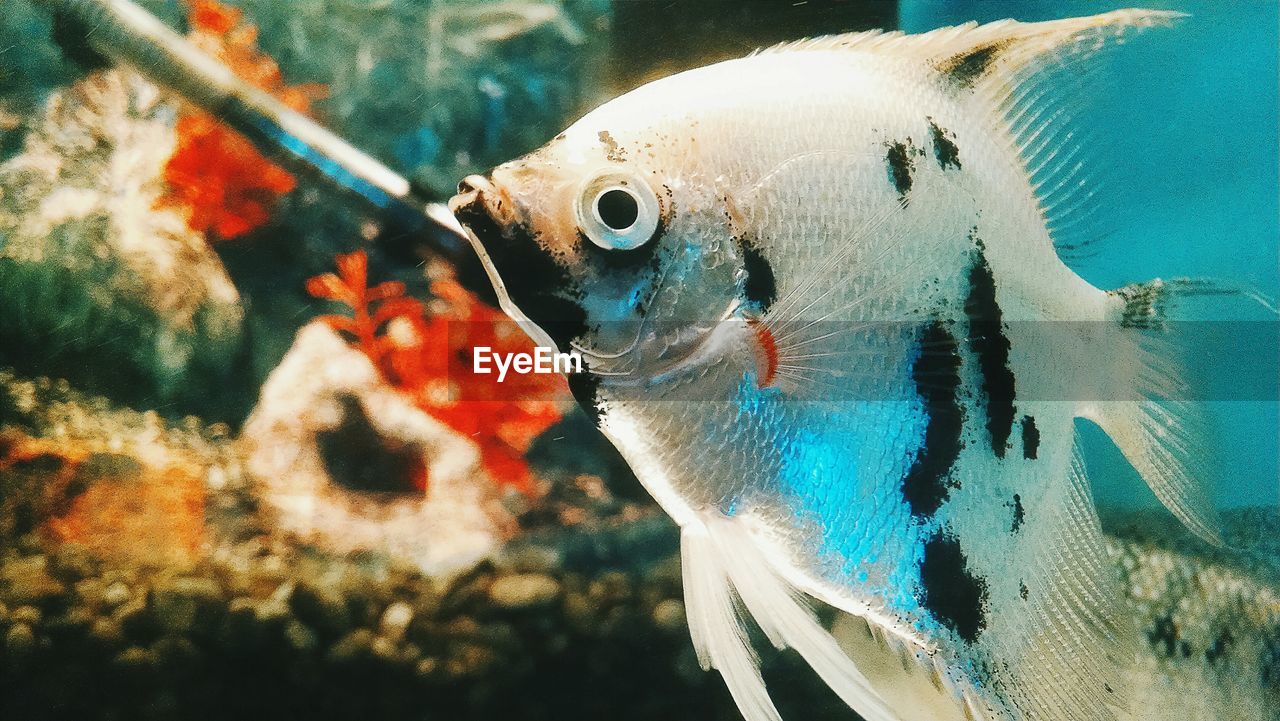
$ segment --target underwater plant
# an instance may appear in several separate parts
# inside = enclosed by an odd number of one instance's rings
[[[353,316],[335,315],[323,315],[316,318],[335,330],[354,336],[354,345],[363,352],[376,364],[380,364],[389,346],[389,339],[379,336],[378,330],[393,319],[420,316],[423,311],[418,301],[404,297],[405,288],[403,283],[392,281],[382,282],[371,288],[367,285],[368,265],[367,254],[362,250],[336,257],[337,274],[327,273],[309,279],[306,286],[309,294],[320,299],[341,303],[351,309]]]
[[[188,225],[215,240],[237,238],[266,223],[277,199],[295,189],[297,181],[289,172],[264,157],[250,142],[209,114],[191,106],[183,106],[176,123],[176,149],[164,168],[164,178],[171,188],[165,202],[186,209]],[[241,11],[211,0],[193,0],[189,17],[191,42],[226,65],[241,78],[280,99],[290,109],[306,114],[313,101],[326,95],[323,84],[287,85],[275,60],[257,48],[257,27],[244,21]]]
[[[479,444],[482,464],[496,482],[531,494],[535,486],[524,454],[538,435],[561,419],[568,400],[567,388],[559,375],[515,374],[501,384],[495,376],[474,373],[468,352],[474,347],[488,347],[499,353],[531,352],[532,344],[505,315],[485,305],[450,277],[437,277],[430,286],[435,298],[430,308],[405,294],[404,283],[389,281],[368,285],[368,259],[364,250],[337,256],[337,273],[326,273],[308,280],[307,289],[312,296],[346,305],[352,315],[327,314],[316,319],[349,338],[352,345],[364,353],[395,388],[409,396],[417,407]]]

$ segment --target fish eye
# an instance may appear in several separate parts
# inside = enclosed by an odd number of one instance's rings
[[[600,192],[595,198],[594,209],[594,217],[614,232],[624,232],[632,227],[638,219],[639,213],[639,199],[631,190],[623,188],[610,188]]]
[[[652,240],[658,231],[661,209],[657,196],[643,179],[629,173],[610,172],[591,179],[582,188],[578,198],[577,219],[580,230],[592,243],[606,250],[629,250],[637,248]]]

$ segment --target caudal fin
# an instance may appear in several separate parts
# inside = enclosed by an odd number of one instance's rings
[[[1187,527],[1210,544],[1221,545],[1218,517],[1207,489],[1214,458],[1201,405],[1189,399],[1189,388],[1176,348],[1165,335],[1167,308],[1177,294],[1202,290],[1204,286],[1186,281],[1172,282],[1155,281],[1127,286],[1108,293],[1109,322],[1118,326],[1116,332],[1107,334],[1108,344],[1105,355],[1111,390],[1102,398],[1083,402],[1079,414],[1102,428],[1159,499]]]

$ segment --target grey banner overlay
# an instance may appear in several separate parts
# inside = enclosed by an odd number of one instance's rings
[[[772,383],[785,397],[811,401],[892,401],[919,397],[920,385],[957,379],[923,377],[915,368],[926,354],[949,354],[958,359],[960,392],[972,393],[983,387],[984,367],[974,350],[978,339],[1009,342],[1006,364],[1014,379],[1012,398],[1022,401],[1280,401],[1280,321],[1164,321],[1153,327],[1136,327],[1100,322],[1011,321],[998,324],[960,321],[941,323],[953,345],[924,341],[926,329],[934,322],[830,321],[769,325],[767,335],[777,351],[771,354],[760,327],[737,321],[723,321],[738,324],[743,343],[754,344],[759,363],[751,371],[757,379],[773,371]],[[691,326],[706,334],[717,322],[665,323],[638,322],[597,330],[600,338],[639,339],[632,354],[607,348],[614,380],[643,382],[647,369],[679,362],[679,358],[654,359],[654,349],[663,347],[662,338],[688,338]],[[451,337],[465,347],[450,361],[449,370],[456,400],[467,400],[466,382],[475,380],[470,364],[475,352],[464,340],[476,337],[460,322],[450,329]],[[698,398],[699,384],[684,385],[679,400],[729,400],[709,390],[707,398]],[[589,352],[585,357],[589,373],[592,367]]]

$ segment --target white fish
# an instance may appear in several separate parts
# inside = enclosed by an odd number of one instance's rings
[[[804,603],[808,596],[864,619],[885,648],[908,660],[950,698],[951,718],[1076,721],[1128,718],[1135,642],[1075,448],[1074,419],[1088,418],[1105,430],[1168,508],[1200,536],[1216,543],[1216,521],[1198,479],[1198,431],[1187,403],[1150,400],[1178,393],[1178,369],[1150,351],[1167,285],[1154,282],[1106,292],[1088,284],[1061,261],[1054,244],[1089,229],[1091,147],[1073,143],[1069,96],[1057,82],[1087,69],[1090,57],[1132,29],[1171,23],[1177,13],[1127,10],[1057,22],[972,24],[915,36],[874,32],[804,41],[656,81],[599,107],[535,153],[464,181],[450,206],[471,236],[507,311],[542,344],[581,350],[590,372],[569,377],[576,394],[655,498],[680,526],[689,624],[702,665],[719,670],[747,721],[777,720],[742,624],[750,615],[775,645],[794,648],[848,704],[870,721],[917,720],[909,688],[866,676],[873,659],[846,656]]]

